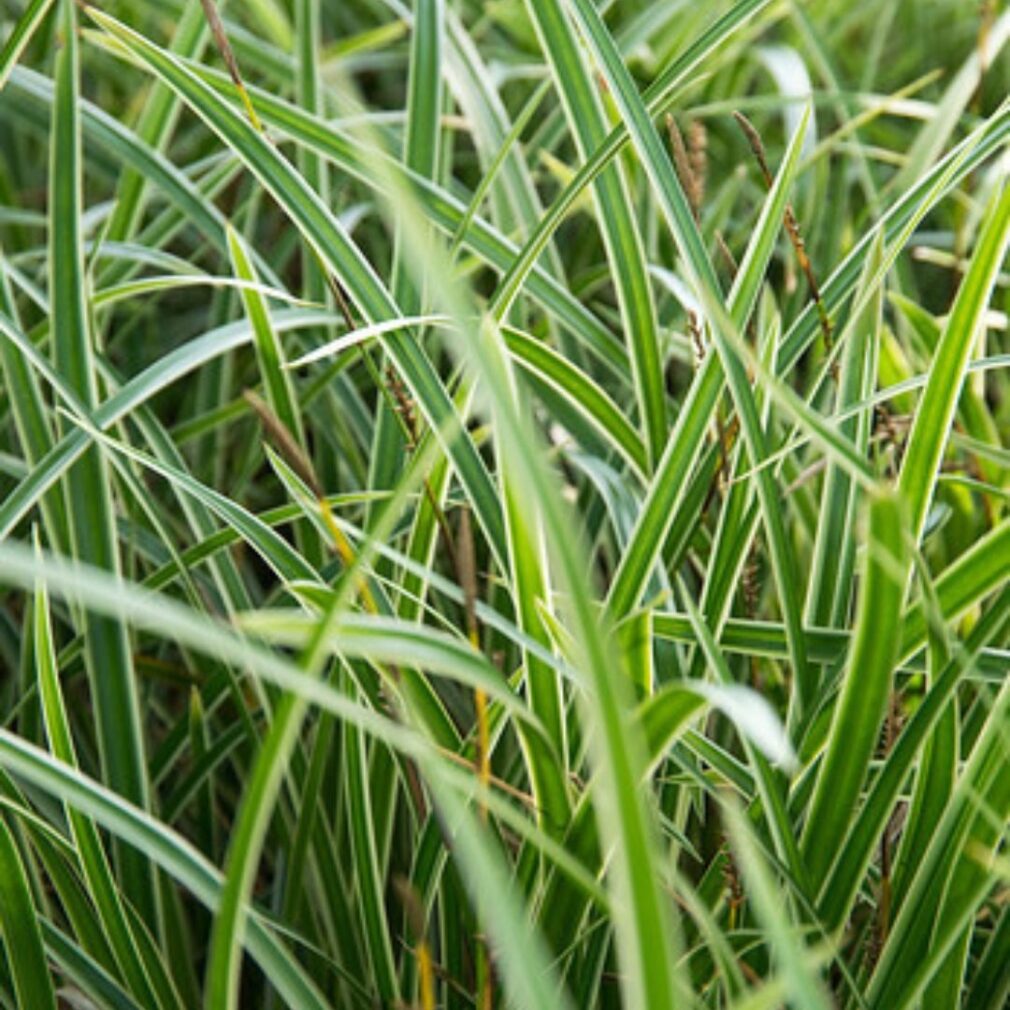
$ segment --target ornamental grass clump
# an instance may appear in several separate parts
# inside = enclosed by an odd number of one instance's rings
[[[997,2],[721,2],[392,0],[6,1],[0,25],[0,1007],[183,1010],[373,1008],[1002,1010],[1010,997],[1010,345],[1008,327],[1010,12]]]

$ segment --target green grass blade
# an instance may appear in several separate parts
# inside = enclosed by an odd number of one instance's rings
[[[99,835],[93,824],[74,810],[69,810],[71,828],[91,897],[97,908],[120,969],[131,990],[139,999],[157,1006],[165,1006],[154,993],[144,964],[138,953]],[[78,764],[60,686],[50,622],[48,593],[43,583],[36,588],[34,603],[34,644],[41,702],[51,749],[55,757],[74,767]]]
[[[369,970],[373,977],[376,996],[387,1005],[399,999],[391,937],[383,903],[383,881],[379,875],[379,865],[368,779],[369,762],[364,738],[352,727],[347,727],[343,735],[343,762],[349,778],[348,798],[350,825],[351,849],[359,900],[363,906],[362,915],[365,922],[365,934],[369,956]]]
[[[587,0],[571,0],[572,10],[610,86],[659,201],[696,292],[706,311],[737,411],[750,458],[757,464],[766,457],[766,439],[745,369],[721,318],[722,299],[718,281],[694,222],[686,196],[633,81],[595,7]],[[778,494],[770,475],[761,470],[756,481],[780,601],[785,615],[798,690],[797,699],[801,707],[812,699],[813,688],[806,662],[796,588],[794,552],[786,536]],[[760,224],[736,279],[729,316],[738,331],[747,317],[770,254],[769,229]],[[807,120],[805,116],[792,140],[783,167],[763,211],[765,221],[779,223],[789,183],[795,170]]]
[[[8,35],[0,52],[0,91],[4,87],[14,66],[31,40],[36,30],[52,6],[53,0],[32,0],[26,8]]]
[[[510,386],[507,356],[501,336],[489,318],[461,349],[482,380],[496,420],[499,444],[514,474],[535,497],[543,518],[545,541],[556,566],[560,587],[568,593],[564,614],[578,651],[579,664],[592,688],[585,696],[595,729],[594,758],[602,783],[597,809],[604,831],[615,843],[617,855],[614,865],[615,908],[621,909],[617,932],[627,973],[626,986],[633,1002],[665,1008],[673,1002],[678,984],[669,957],[673,942],[666,909],[656,890],[655,843],[650,815],[635,786],[642,760],[638,741],[629,733],[625,714],[628,683],[613,674],[615,664],[611,646],[586,583],[584,562],[565,509],[541,461],[539,445],[516,409]],[[438,263],[426,246],[414,244],[412,260],[421,275],[428,277],[461,330],[466,330],[470,313],[458,289],[449,280],[447,265]],[[420,221],[416,207],[405,195],[395,210],[400,219],[415,222],[415,227],[404,232],[416,243]]]
[[[717,402],[722,382],[719,356],[709,353],[703,361],[682,406],[638,519],[635,531],[622,558],[610,590],[610,606],[619,617],[636,604],[676,515],[674,506],[700,450],[701,441]],[[730,295],[730,324],[740,328],[751,311],[759,282],[771,253],[789,186],[797,165],[801,138],[799,133],[793,140],[789,152],[763,210],[761,219]],[[773,518],[780,513],[777,504],[769,513],[776,529],[782,520]],[[753,416],[751,425],[755,439],[763,441]],[[662,169],[664,179],[671,170],[668,164]],[[795,640],[797,628],[790,631],[790,642]],[[693,221],[689,221],[690,233],[696,234]],[[749,390],[742,394],[753,405]]]
[[[1005,634],[1010,617],[1006,608],[1010,593],[1004,590],[995,606],[978,624],[965,644],[965,657],[955,656],[938,675],[922,703],[899,738],[888,762],[874,783],[839,852],[832,870],[821,886],[820,910],[828,929],[836,929],[847,915],[863,873],[908,775],[914,766],[916,756],[934,730],[959,683],[977,660],[982,646]]]
[[[949,800],[955,784],[959,750],[959,734],[958,713],[955,703],[951,702],[942,714],[924,746],[894,868],[893,893],[893,908],[900,908],[910,879],[919,865]],[[928,673],[932,686],[948,664],[949,658],[947,644],[934,632],[928,651]]]
[[[237,112],[219,99],[175,58],[113,19],[89,7],[89,15],[178,92],[228,144],[287,211],[326,265],[346,287],[350,296],[371,323],[399,316],[400,311],[372,268],[335,217],[274,147]],[[446,448],[471,496],[474,510],[499,559],[504,557],[504,531],[501,510],[485,467],[466,431],[460,431],[451,400],[429,361],[412,338],[391,332],[382,341],[435,431],[447,441]]]
[[[608,607],[617,619],[623,617],[637,605],[675,519],[678,500],[684,492],[688,475],[697,461],[722,384],[722,375],[717,356],[712,353],[705,358],[691,385],[669,434],[666,448],[657,466],[631,536],[610,586]]]
[[[795,930],[783,908],[779,885],[764,863],[752,835],[752,829],[743,814],[728,802],[724,809],[727,818],[733,845],[741,864],[748,892],[754,904],[756,914],[765,927],[783,978],[783,984],[790,997],[790,1003],[797,1007],[827,1010],[831,1005],[815,972],[805,958]]]
[[[321,19],[319,5],[308,0],[297,0],[294,9],[297,56],[295,83],[295,97],[299,106],[314,114],[325,114],[319,57],[321,45]],[[309,186],[325,201],[329,201],[330,185],[329,172],[327,164],[312,151],[300,150],[298,156],[298,169]],[[302,251],[302,266],[306,297],[318,301],[324,301],[326,293],[325,280],[312,256],[310,248]]]
[[[243,789],[243,801],[229,842],[224,881],[210,939],[204,990],[204,1006],[209,1010],[232,1010],[239,1005],[239,984],[240,955],[250,924],[247,903],[257,868],[257,859],[264,842],[271,812],[300,729],[306,703],[295,695],[285,694],[274,712],[270,731],[263,741],[251,774]]]
[[[0,818],[16,851],[8,866],[57,1003],[164,1010],[555,1007],[1001,1010],[1010,918],[1002,915],[1007,815],[1010,452],[1001,445],[1007,404],[1007,66],[1010,19],[987,0],[949,32],[940,5],[641,2],[352,0],[332,10],[311,0],[10,1],[0,29],[0,631],[0,691]],[[0,913],[0,1004],[23,1000]],[[738,110],[758,124],[775,164],[731,122]]]
[[[121,420],[160,391],[199,368],[202,364],[252,340],[253,333],[248,321],[219,327],[169,352],[132,378],[95,410],[92,422],[103,430]],[[89,437],[79,428],[64,435],[5,499],[0,508],[0,531],[7,535],[27,513],[39,498],[81,455],[90,443]],[[278,332],[325,323],[331,318],[329,313],[275,313],[274,326]],[[44,376],[47,365],[38,356],[29,340],[0,316],[0,335],[14,343]]]
[[[804,618],[807,625],[845,626],[851,596],[850,588],[855,549],[852,533],[858,498],[856,489],[847,474],[833,462],[829,462],[824,487],[811,576],[808,586]],[[836,410],[841,411],[871,395],[874,379],[872,344],[880,333],[883,305],[883,291],[879,287],[877,295],[847,326],[840,339],[843,345]],[[848,418],[840,427],[840,434],[851,440],[856,449],[865,454],[869,442],[870,426],[865,412]],[[878,242],[867,257],[859,288],[867,287],[880,262],[882,247]]]
[[[968,272],[962,283],[930,367],[929,378],[921,396],[905,454],[898,484],[899,493],[905,500],[912,532],[916,543],[921,535],[931,501],[936,475],[947,441],[976,331],[988,303],[997,273],[1003,261],[1010,238],[1010,186],[1004,186],[994,196]]]
[[[577,199],[630,139],[628,125],[623,123],[612,130],[606,139],[579,170],[547,211],[502,280],[491,302],[492,310],[499,318],[503,318],[551,237]],[[741,0],[706,31],[679,57],[661,72],[643,96],[650,115],[663,111],[669,103],[673,93],[688,80],[691,74],[741,27],[768,5],[771,0]]]
[[[786,759],[782,762],[790,772],[795,769],[795,756],[783,729],[779,727],[781,739],[773,738],[764,748],[756,736],[746,734],[747,725],[743,725],[745,753],[754,770],[770,833],[775,843],[777,854],[797,879],[803,879],[804,871],[795,837],[785,811],[784,796],[784,780],[777,776],[768,758],[770,753],[780,755]],[[685,596],[685,601],[694,632],[710,669],[714,671],[722,686],[744,690],[737,685],[708,627],[690,599]],[[739,704],[742,709],[756,710],[757,699],[752,699],[749,704],[745,697]],[[713,693],[711,701],[718,706],[719,695]]]
[[[132,165],[126,165],[119,181],[116,204],[109,222],[108,238],[113,241],[130,237],[135,234],[142,219],[150,184],[144,172]],[[178,119],[180,104],[171,89],[156,81],[150,91],[135,130],[138,142],[162,153]],[[197,57],[203,50],[209,37],[206,17],[201,7],[194,3],[184,8],[175,30],[172,46],[173,50],[181,55]],[[109,274],[126,272],[122,268]]]
[[[432,786],[436,800],[454,831],[454,842],[460,852],[468,887],[476,904],[491,894],[495,894],[495,909],[487,927],[497,959],[503,967],[503,982],[511,1003],[527,1010],[570,1010],[572,1003],[555,978],[547,952],[537,933],[529,928],[527,917],[515,898],[517,891],[505,868],[460,797],[439,780],[438,773],[434,768],[427,768],[427,777]]]
[[[992,931],[990,938],[971,981],[965,1004],[968,1010],[996,1010],[1005,1004],[1010,994],[1010,978],[1004,969],[1010,954],[1010,913],[1004,908],[996,925]]]
[[[187,176],[107,113],[81,97],[79,104],[82,127],[87,138],[127,162],[173,200],[175,204],[222,252],[226,252],[224,216]],[[33,71],[18,67],[12,75],[7,87],[30,100],[48,106],[56,100],[52,82]]]
[[[524,655],[528,701],[532,711],[546,728],[546,739],[526,732],[524,739],[542,825],[556,837],[561,837],[570,815],[566,777],[568,747],[565,722],[563,685],[555,670],[532,651],[526,650]],[[543,522],[539,508],[531,507],[523,478],[506,453],[502,469],[502,490],[506,511],[512,584],[520,630],[548,650],[552,643],[540,608],[551,611],[551,596]],[[515,406],[522,402],[521,395],[516,395]]]
[[[901,500],[889,495],[870,502],[866,560],[854,640],[840,694],[835,708],[828,741],[808,808],[802,838],[802,850],[812,881],[820,880],[831,864],[853,814],[887,704],[897,649],[901,604],[907,568],[905,540],[906,530]]]
[[[28,1010],[55,1010],[56,1002],[33,900],[22,861],[10,831],[5,823],[0,822],[0,926],[18,1005]]]
[[[329,159],[370,187],[383,187],[388,174],[373,172],[372,165],[376,159],[392,168],[399,165],[387,152],[348,136],[346,131],[311,116],[287,102],[254,87],[249,90],[258,113],[265,122]],[[479,215],[464,201],[416,173],[404,171],[427,215],[440,229],[454,236],[459,232],[461,243],[498,270],[506,270],[515,261],[518,247]],[[620,373],[625,364],[624,351],[609,329],[543,268],[531,262],[526,285],[530,297],[540,302],[604,361]],[[234,90],[220,74],[189,63],[188,68],[221,94],[234,98]],[[469,224],[461,231],[469,216]]]
[[[997,59],[1010,36],[1010,17],[1004,15],[986,31],[984,44],[971,53],[963,65],[950,81],[940,101],[936,103],[931,117],[924,125],[909,150],[904,165],[893,181],[893,187],[902,191],[929,169],[942,152],[956,129],[959,121],[978,89],[983,78],[986,64]]]
[[[256,351],[268,405],[304,451],[304,430],[290,374],[287,370],[283,349],[272,324],[270,309],[262,292],[252,285],[241,289],[241,297],[254,334]],[[259,284],[255,269],[242,240],[234,229],[228,228],[228,242],[233,268],[238,279],[249,285]]]
[[[642,241],[632,211],[629,189],[621,164],[615,161],[595,178],[593,191],[597,217],[617,294],[632,367],[632,373],[644,441],[651,461],[660,457],[667,431],[663,373],[659,349],[655,309]],[[607,133],[602,106],[590,73],[586,67],[577,41],[568,29],[561,0],[546,0],[526,5],[540,37],[542,50],[549,62],[580,157],[584,159],[604,142]]]
[[[141,1004],[136,1003],[85,950],[47,920],[43,919],[40,924],[48,955],[65,975],[99,1006],[106,1006],[114,1010],[142,1010]]]
[[[72,2],[60,3],[63,46],[57,59],[50,181],[50,271],[52,298],[52,338],[55,366],[73,392],[90,406],[97,401],[97,387],[86,298],[87,282],[84,273],[81,240],[82,195],[80,122],[78,105],[79,79],[75,10]],[[142,807],[148,803],[147,773],[130,644],[124,627],[114,620],[88,615],[85,620],[87,666],[94,700],[104,770],[111,786]],[[94,448],[69,471],[66,482],[72,536],[76,555],[82,560],[115,571],[119,570],[113,521],[114,512],[104,462]],[[157,903],[149,866],[137,853],[124,849],[118,855],[126,879],[126,893],[152,924],[158,922]]]
[[[141,850],[181,882],[203,903],[212,908],[218,904],[221,890],[221,874],[182,837],[104,787],[5,730],[0,730],[0,764],[60,800],[78,809]],[[250,924],[248,942],[252,953],[291,1006],[311,1010],[325,1010],[327,1005],[295,960],[261,919],[255,918]]]
[[[1004,103],[992,116],[981,124],[918,182],[911,187],[886,210],[878,224],[882,227],[888,244],[902,233],[911,221],[918,220],[960,180],[1000,148],[1010,134],[1010,104]],[[824,305],[829,314],[833,313],[847,298],[858,279],[862,264],[875,238],[871,232],[858,242],[822,285],[821,293]],[[787,374],[816,337],[819,327],[816,308],[812,303],[805,308],[787,330],[780,345],[776,362],[776,372],[780,375]]]
[[[1010,542],[1010,521],[1004,520],[990,532],[976,541],[935,579],[935,591],[940,612],[946,621],[955,620],[1003,584],[1006,577],[1006,551]],[[899,655],[903,661],[924,646],[927,640],[927,613],[923,600],[916,600],[908,609],[903,617]]]
[[[53,429],[42,398],[37,377],[19,348],[8,340],[0,338],[0,360],[6,385],[10,393],[10,407],[17,433],[25,459],[32,467],[37,466],[53,446]],[[64,500],[60,494],[54,492],[45,496],[40,503],[47,533],[53,546],[64,550],[70,541]],[[20,328],[5,262],[0,253],[0,308],[14,327]]]
[[[1010,812],[1010,778],[1005,774],[1008,747],[1007,720],[1010,709],[1010,684],[1004,683],[993,703],[983,731],[963,771],[953,797],[917,871],[907,899],[899,913],[868,990],[868,1002],[872,1008],[894,1007],[903,1008],[912,1005],[959,937],[992,884],[987,869],[989,859],[1001,841]]]
[[[644,480],[647,472],[647,452],[638,434],[608,393],[588,375],[543,342],[513,327],[503,327],[503,334],[510,353],[525,370],[550,384],[565,396],[615,448]]]

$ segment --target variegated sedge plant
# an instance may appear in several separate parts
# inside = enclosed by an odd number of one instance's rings
[[[1010,994],[1006,829],[1010,810],[1010,404],[1007,293],[1010,14],[998,4],[744,0],[719,2],[392,0],[166,0],[161,4],[9,0],[0,13],[0,1006],[184,1008],[867,1008],[1000,1010]]]

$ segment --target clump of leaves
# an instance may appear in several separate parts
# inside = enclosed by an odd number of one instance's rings
[[[1006,293],[1010,14],[995,3],[647,4],[583,0],[381,3],[9,0],[0,31],[0,994],[4,1007],[276,1008],[836,1007],[1001,1009],[1010,992],[1006,828],[1010,814],[1010,550]]]

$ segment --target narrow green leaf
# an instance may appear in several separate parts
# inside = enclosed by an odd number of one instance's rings
[[[658,340],[656,314],[642,241],[633,215],[627,181],[620,161],[615,161],[596,176],[593,185],[596,214],[615,285],[632,366],[632,373],[644,439],[650,460],[659,458],[667,435],[664,380]],[[605,141],[607,132],[603,111],[595,83],[583,59],[577,39],[569,32],[561,0],[539,0],[527,3],[527,9],[540,37],[542,49],[550,65],[578,151],[583,160]]]
[[[273,326],[269,307],[264,296],[257,288],[249,286],[241,289],[242,301],[253,330],[256,352],[268,405],[304,451],[304,434],[302,420],[290,375],[285,369],[285,358],[283,349]],[[258,277],[242,240],[234,229],[229,227],[227,237],[233,268],[238,278],[248,285],[258,284]]]
[[[369,973],[373,978],[377,996],[385,1004],[395,1003],[399,998],[391,938],[383,901],[383,882],[379,876],[379,865],[368,779],[369,762],[363,736],[352,727],[346,727],[343,736],[343,767],[348,778],[347,797],[350,821],[349,830],[358,899],[361,903],[369,960]]]
[[[899,493],[905,500],[912,532],[916,543],[921,536],[931,502],[937,471],[944,452],[963,381],[974,338],[1010,241],[1010,186],[1003,185],[994,195],[987,212],[985,225],[971,260],[971,265],[961,285],[932,362],[926,386],[922,393],[908,440],[898,484]]]
[[[1007,719],[1010,714],[1010,682],[1005,682],[996,696],[982,732],[961,775],[955,793],[917,871],[907,899],[899,913],[867,991],[868,1003],[875,1010],[892,1007],[901,1010],[912,1005],[944,960],[992,886],[987,864],[1003,837],[1010,812],[1010,776],[1005,775],[1008,750]]]
[[[807,962],[795,928],[789,921],[783,905],[779,886],[763,861],[752,835],[752,830],[744,815],[728,800],[723,807],[729,826],[733,845],[742,866],[747,892],[752,899],[756,914],[766,930],[783,977],[782,981],[793,1006],[813,1010],[828,1010],[831,1004],[812,966]]]
[[[341,280],[369,323],[399,317],[400,311],[372,267],[332,213],[271,144],[247,122],[245,118],[217,96],[174,57],[115,20],[90,7],[89,15],[174,89],[238,155],[269,192],[274,194],[327,266]],[[485,467],[465,428],[461,429],[450,398],[427,357],[412,338],[392,332],[382,340],[436,433],[446,442],[446,449],[469,492],[475,511],[499,560],[505,556],[502,511]]]
[[[31,0],[7,37],[0,53],[0,90],[2,90],[14,66],[29,43],[34,33],[52,5],[53,0]]]
[[[33,900],[22,861],[10,831],[4,822],[0,820],[0,923],[7,960],[19,1006],[27,1010],[55,1010],[56,1002]]]
[[[735,346],[733,327],[739,332],[747,319],[770,255],[769,228],[759,225],[734,283],[728,329],[722,317],[722,298],[719,284],[693,218],[686,196],[629,73],[591,0],[569,0],[570,7],[608,82],[657,197],[665,219],[676,242],[690,280],[706,312],[738,414],[749,457],[757,464],[767,456],[766,439],[746,372]],[[778,493],[770,474],[760,470],[756,481],[778,593],[789,634],[793,665],[798,688],[797,699],[800,708],[811,701],[813,687],[805,656],[795,577],[796,569],[793,549],[786,535]],[[779,225],[808,120],[805,114],[793,138],[782,169],[763,210],[764,220]]]
[[[100,837],[93,823],[71,808],[68,812],[73,837],[88,885],[119,967],[133,992],[138,998],[155,1006],[166,1006],[155,993],[126,917]],[[41,582],[36,588],[33,609],[35,658],[40,698],[51,750],[58,759],[77,768],[76,755],[61,690],[50,622],[48,592]]]
[[[73,0],[60,0],[61,47],[57,55],[50,168],[49,243],[53,351],[55,367],[70,388],[89,408],[97,403],[97,377],[93,356],[81,241],[82,193],[77,22]],[[148,802],[148,783],[131,649],[125,628],[117,621],[88,614],[84,619],[87,665],[98,727],[99,748],[107,781],[113,788],[143,808]],[[116,573],[118,569],[113,507],[105,465],[97,449],[92,449],[67,473],[66,486],[75,556]],[[157,901],[149,865],[136,852],[123,848],[118,854],[127,893],[151,924],[158,922]]]
[[[845,626],[851,596],[851,577],[854,565],[855,543],[852,534],[858,499],[857,490],[848,476],[836,462],[830,460],[825,478],[811,576],[808,586],[804,620],[808,625]],[[843,346],[836,411],[841,412],[871,396],[876,377],[873,346],[880,332],[883,304],[883,289],[878,287],[876,297],[868,302],[865,309],[850,321],[839,339]],[[868,445],[871,425],[868,410],[850,417],[840,425],[840,434],[851,440],[857,452],[865,454]],[[857,291],[868,286],[881,261],[882,245],[879,241],[872,248],[867,258]]]
[[[0,765],[89,816],[139,849],[175,877],[207,907],[215,908],[221,896],[221,875],[184,838],[106,788],[4,729],[0,729]],[[281,994],[295,1007],[317,1010],[327,1010],[327,1005],[296,960],[258,916],[250,922],[248,942],[250,950]]]
[[[808,808],[801,842],[802,852],[812,881],[821,880],[835,857],[854,812],[887,704],[897,650],[903,592],[908,568],[905,525],[901,499],[888,495],[870,502],[865,570],[862,579],[855,637],[832,721],[828,741]]]

